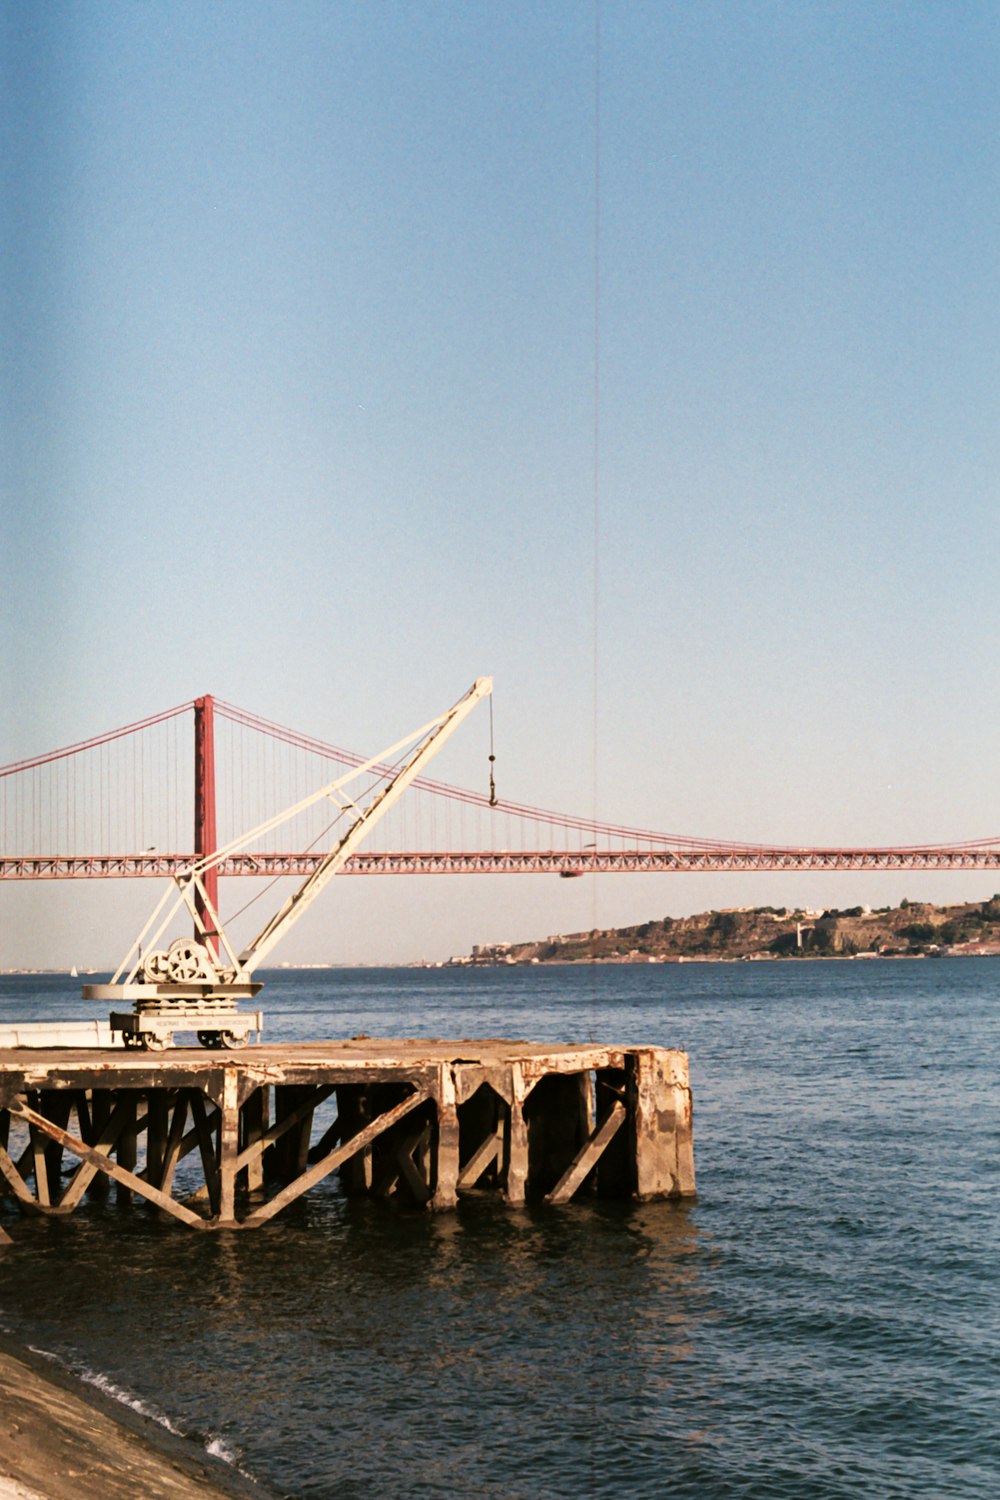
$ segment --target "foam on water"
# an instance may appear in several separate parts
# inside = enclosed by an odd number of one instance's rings
[[[181,1430],[170,1419],[164,1411],[149,1401],[142,1399],[101,1372],[93,1370],[84,1364],[73,1369],[73,1373],[86,1383],[93,1386],[114,1401],[162,1427],[176,1436],[183,1436]]]
[[[175,1424],[159,1406],[112,1380],[103,1372],[93,1369],[68,1354],[61,1355],[29,1343],[26,1347],[34,1354],[52,1362],[85,1384],[92,1386],[109,1399],[170,1432],[173,1436],[198,1441]],[[238,1453],[219,1436],[211,1435],[201,1443],[207,1453],[240,1472]]]

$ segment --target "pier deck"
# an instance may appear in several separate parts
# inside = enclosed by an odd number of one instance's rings
[[[513,1208],[537,1199],[559,1205],[582,1193],[642,1200],[691,1196],[695,1191],[688,1061],[684,1052],[656,1048],[534,1044],[507,1040],[375,1040],[361,1035],[351,1040],[259,1045],[228,1053],[180,1048],[159,1052],[64,1048],[0,1050],[0,1190],[28,1213],[68,1216],[88,1194],[107,1194],[113,1181],[120,1201],[140,1200],[196,1230],[261,1226],[336,1171],[344,1193],[373,1195],[436,1211],[453,1209],[464,1192],[493,1192]]]

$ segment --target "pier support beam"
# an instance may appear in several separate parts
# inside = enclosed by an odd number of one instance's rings
[[[460,1137],[455,1079],[451,1065],[446,1063],[439,1066],[437,1073],[435,1099],[437,1113],[436,1128],[436,1167],[432,1170],[433,1192],[428,1206],[434,1211],[450,1210],[457,1205],[460,1155],[459,1150]]]
[[[244,1180],[247,1193],[252,1197],[260,1196],[264,1190],[263,1142],[267,1129],[268,1090],[266,1085],[254,1089],[247,1098],[241,1111],[240,1162],[248,1158],[244,1171]]]
[[[522,1066],[516,1062],[511,1065],[511,1101],[504,1146],[505,1165],[504,1182],[504,1198],[509,1207],[524,1207],[529,1168],[529,1147],[528,1128],[524,1113],[525,1103],[533,1081],[526,1080]]]
[[[236,1191],[237,1163],[239,1155],[239,1078],[235,1066],[224,1070],[222,1094],[220,1105],[221,1116],[219,1138],[219,1199],[218,1212],[219,1228],[236,1224]]]
[[[693,1112],[686,1057],[682,1054],[661,1052],[657,1049],[640,1049],[626,1057],[627,1094],[630,1124],[630,1147],[635,1166],[635,1196],[640,1200],[692,1196],[695,1191],[693,1148]]]

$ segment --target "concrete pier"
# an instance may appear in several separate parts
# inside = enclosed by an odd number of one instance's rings
[[[88,1195],[107,1193],[113,1182],[120,1202],[140,1201],[196,1230],[260,1227],[335,1172],[345,1193],[370,1195],[433,1211],[451,1210],[464,1193],[494,1193],[514,1209],[534,1200],[559,1205],[584,1194],[642,1200],[690,1197],[695,1192],[690,1085],[686,1053],[666,1049],[538,1045],[500,1040],[472,1041],[377,1040],[361,1037],[346,1041],[254,1046],[235,1054],[183,1048],[158,1053],[116,1049],[0,1049],[0,1189],[26,1213],[66,1216]]]

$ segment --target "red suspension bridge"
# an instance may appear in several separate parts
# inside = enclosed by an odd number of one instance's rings
[[[171,876],[349,769],[364,764],[364,758],[206,695],[78,743],[0,768],[0,880]],[[570,877],[588,873],[809,870],[819,871],[1000,870],[1000,838],[898,847],[789,847],[690,837],[628,827],[536,808],[422,777],[373,835],[370,847],[350,858],[342,874],[454,874],[547,873]],[[300,815],[255,849],[230,855],[210,875],[217,876],[305,876],[315,868],[332,841],[334,823],[329,806]],[[368,787],[391,778],[394,767],[380,765],[369,774]]]

